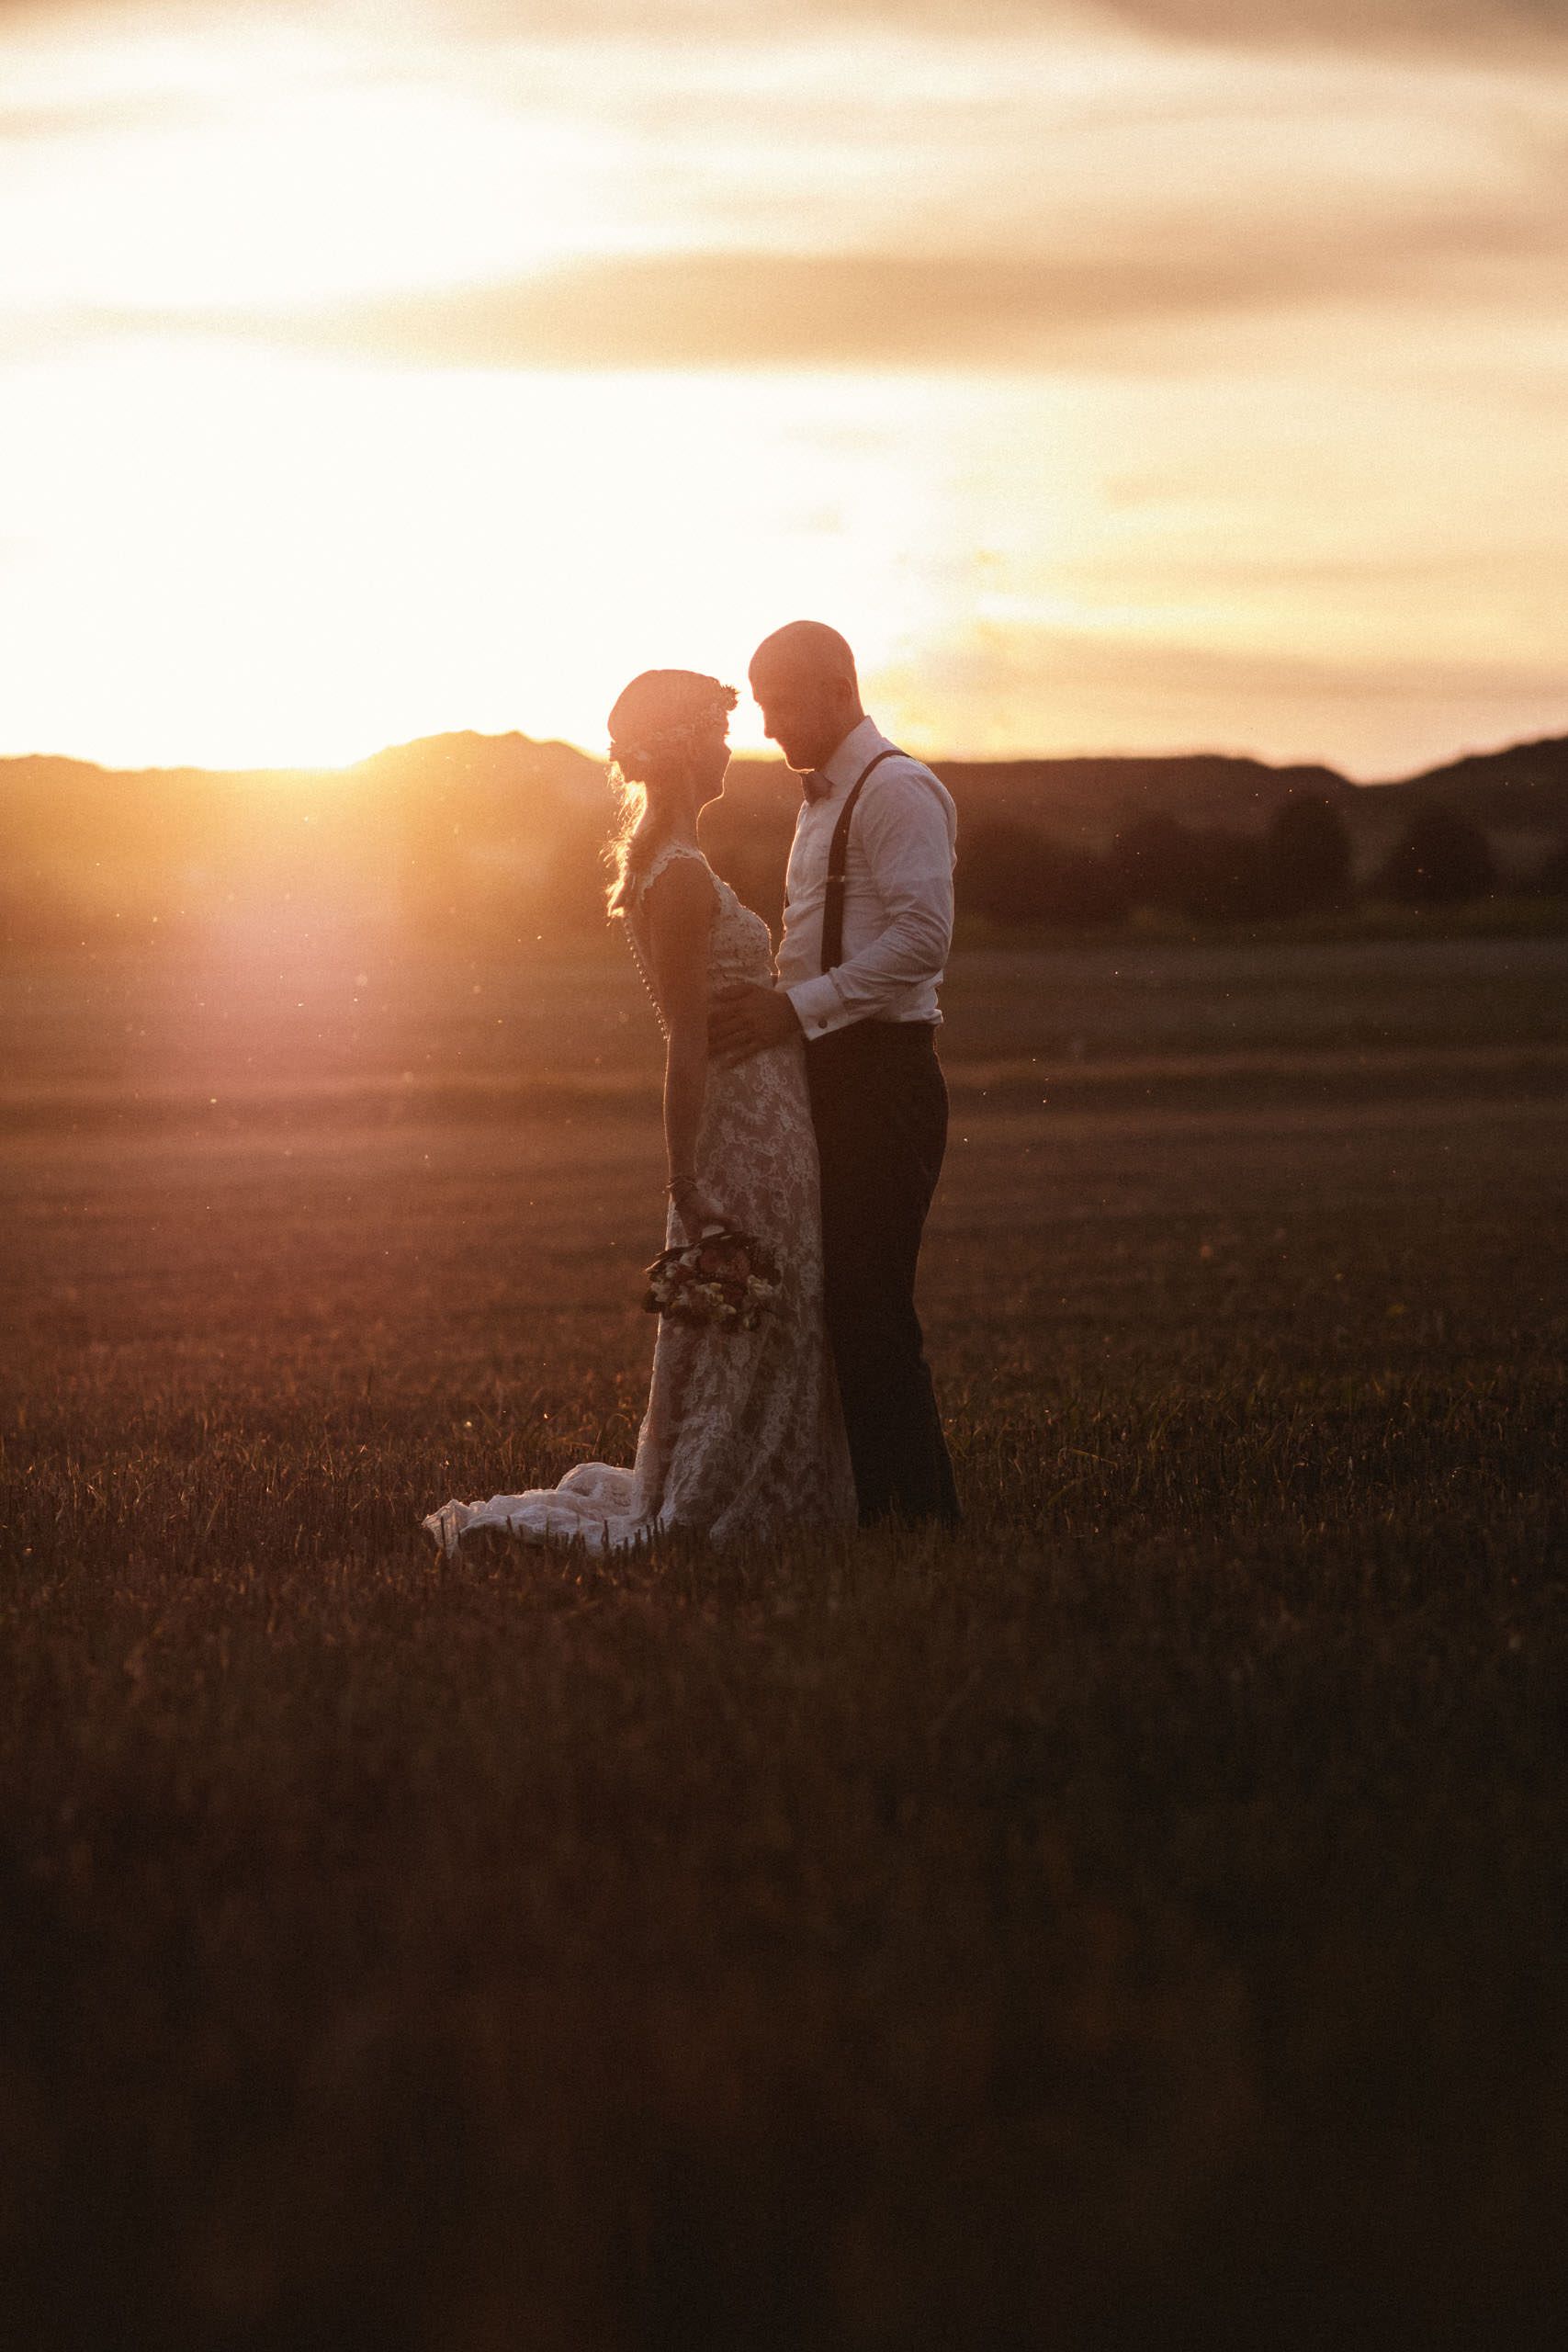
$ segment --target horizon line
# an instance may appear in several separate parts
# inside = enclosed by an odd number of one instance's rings
[[[1486,759],[1568,741],[1567,727],[1563,732],[1517,739],[1486,750],[1464,749],[1425,768],[1390,777],[1356,777],[1327,760],[1317,758],[1269,759],[1255,752],[1205,746],[1177,750],[1067,751],[973,754],[951,752],[908,754],[929,766],[995,767],[1215,759],[1250,763],[1278,774],[1298,769],[1318,770],[1359,790],[1416,781],[1472,759]],[[502,742],[514,737],[536,750],[566,752],[592,766],[606,767],[609,761],[562,737],[535,738],[518,727],[495,732],[460,726],[390,742],[346,762],[262,763],[239,766],[177,761],[120,765],[72,753],[35,750],[0,753],[0,769],[29,762],[48,762],[92,769],[101,774],[137,776],[184,775],[231,778],[343,776],[389,754],[466,736],[486,742]],[[731,753],[731,762],[786,766],[780,752],[740,748]]]

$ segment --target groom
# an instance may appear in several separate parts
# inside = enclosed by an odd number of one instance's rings
[[[944,1153],[949,1103],[935,1048],[937,992],[952,934],[955,813],[952,798],[930,769],[890,744],[863,710],[852,652],[841,636],[823,624],[799,620],[772,634],[756,650],[749,674],[767,732],[803,780],[804,797],[789,860],[778,989],[739,985],[717,990],[710,1027],[712,1051],[727,1062],[802,1034],[820,1166],[827,1319],[836,1362],[863,1525],[896,1513],[910,1520],[957,1522],[960,1512],[913,1298],[919,1239]]]

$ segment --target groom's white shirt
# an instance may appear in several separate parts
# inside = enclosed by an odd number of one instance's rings
[[[829,975],[820,971],[824,899],[831,838],[849,791],[876,754],[894,748],[868,718],[863,719],[816,773],[831,786],[826,796],[802,801],[788,865],[784,929],[777,962],[780,987],[787,993],[808,1039],[862,1020],[939,1023],[938,988],[951,944],[957,815],[951,796],[928,766],[902,752],[878,766],[864,786],[852,820],[845,871],[841,960]]]

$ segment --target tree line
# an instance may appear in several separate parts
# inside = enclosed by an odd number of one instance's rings
[[[1462,906],[1495,893],[1501,881],[1495,854],[1483,829],[1437,798],[1415,808],[1403,834],[1366,876],[1358,879],[1351,832],[1339,808],[1323,795],[1300,790],[1286,797],[1261,833],[1196,827],[1165,812],[1143,816],[1123,826],[1104,852],[1066,846],[1034,828],[1003,819],[984,818],[964,830],[957,876],[961,910],[1001,923],[1086,927],[1120,922],[1141,911],[1166,913],[1194,922],[1254,922],[1340,911],[1364,899],[1417,908]],[[1559,842],[1547,855],[1526,887],[1547,895],[1568,895],[1568,843]]]

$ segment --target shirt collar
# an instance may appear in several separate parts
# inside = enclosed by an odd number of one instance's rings
[[[823,797],[839,798],[855,781],[870,760],[881,750],[894,748],[882,735],[871,718],[863,717],[815,772],[827,780],[832,789]]]

